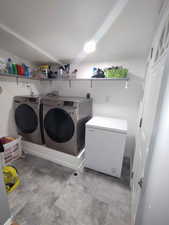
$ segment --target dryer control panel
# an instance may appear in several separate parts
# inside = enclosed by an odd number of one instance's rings
[[[74,102],[72,101],[64,101],[64,106],[74,107],[72,106],[74,106]]]

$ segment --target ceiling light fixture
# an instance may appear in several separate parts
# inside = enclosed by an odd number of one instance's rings
[[[127,4],[129,0],[119,0],[114,2],[117,2],[115,3],[105,19],[99,28],[96,32],[91,38],[90,36],[90,41],[85,43],[84,47],[83,45],[83,50],[79,53],[73,62],[75,64],[77,64],[83,61],[87,56],[89,54],[95,51],[96,49],[96,44],[98,44],[100,42],[110,29],[113,23],[115,23],[117,18],[121,15],[123,11]]]
[[[93,53],[96,49],[96,42],[93,40],[86,42],[84,46],[84,52],[88,54]]]

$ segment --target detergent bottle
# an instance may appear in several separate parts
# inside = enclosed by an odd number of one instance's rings
[[[13,71],[12,62],[11,58],[8,58],[7,65],[7,70],[9,74],[13,74]]]

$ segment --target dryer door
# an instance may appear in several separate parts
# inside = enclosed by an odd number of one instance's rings
[[[29,134],[34,132],[37,129],[38,125],[38,118],[33,108],[26,104],[22,104],[18,106],[15,111],[15,119],[16,125],[19,131],[25,134]]]
[[[44,127],[47,134],[52,140],[59,143],[63,143],[68,141],[73,137],[75,128],[74,125],[74,123],[71,117],[67,112],[62,109],[58,108],[54,108],[50,110],[49,110],[46,115],[44,119]]]

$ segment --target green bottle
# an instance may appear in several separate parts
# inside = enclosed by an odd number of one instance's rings
[[[17,68],[15,62],[14,64],[13,62],[12,67],[13,74],[17,74]]]

